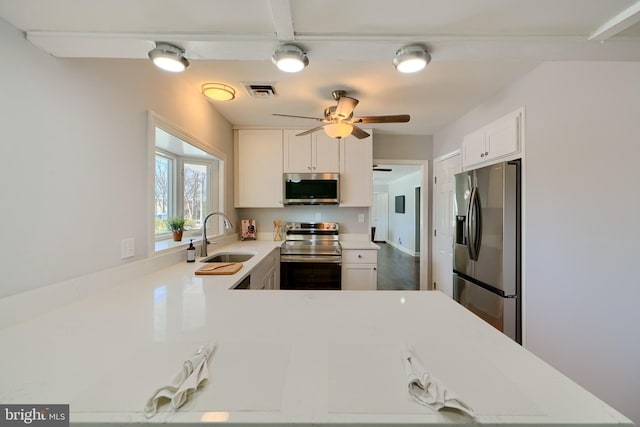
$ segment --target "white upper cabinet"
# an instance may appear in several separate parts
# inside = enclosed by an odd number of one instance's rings
[[[283,130],[238,130],[234,146],[235,156],[235,207],[283,207],[283,179],[282,175],[283,165]]]
[[[501,159],[520,152],[522,145],[523,135],[524,109],[519,109],[468,135],[463,138],[463,166],[465,167],[491,162],[497,159]]]
[[[372,205],[373,183],[373,175],[372,171],[373,159],[373,136],[362,139],[358,139],[352,136],[340,140],[340,206],[345,207],[367,207]],[[367,130],[370,134],[372,130]]]
[[[300,136],[296,136],[301,130],[284,130],[284,172],[289,173],[335,173],[339,172],[340,164],[340,145],[338,140],[328,137],[324,132],[320,131],[315,132],[309,135]]]

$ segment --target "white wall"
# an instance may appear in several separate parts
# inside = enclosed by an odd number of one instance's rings
[[[432,146],[433,148],[433,138],[429,135],[392,135],[375,132],[373,135],[373,159],[380,159],[429,160],[433,159]],[[399,131],[402,130],[399,124]]]
[[[0,258],[3,267],[0,282],[0,298],[147,257],[148,232],[146,150],[147,110],[152,110],[228,156],[226,175],[228,184],[233,182],[233,128],[200,93],[198,88],[186,85],[183,77],[156,69],[146,60],[76,60],[55,58],[33,46],[11,25],[0,19],[0,50],[5,58],[11,58],[11,66],[0,67],[0,115],[2,122],[0,185],[2,200],[0,223],[4,224]],[[136,257],[125,261],[120,259],[120,239],[135,237]],[[232,191],[228,191],[226,206],[232,206]]]
[[[284,208],[246,208],[236,209],[240,219],[255,219],[257,228],[259,232],[273,232],[273,220],[281,220],[284,225],[287,222],[338,222],[340,225],[340,233],[347,234],[362,234],[369,235],[369,208],[346,207],[330,206],[288,206]],[[358,217],[360,214],[364,215],[364,222],[358,222]]]
[[[417,171],[388,184],[389,204],[389,220],[388,224],[389,238],[389,242],[411,254],[415,254],[415,187],[421,186],[421,173]],[[405,195],[405,213],[395,213],[395,197]]]
[[[526,292],[524,298],[526,321],[526,347],[636,422],[640,424],[640,342],[638,330],[640,323],[640,281],[636,271],[640,230],[636,218],[640,208],[637,173],[640,157],[640,63],[573,62],[544,64],[501,93],[434,136],[434,156],[440,156],[459,148],[463,135],[523,105],[526,109],[526,182],[525,231]]]

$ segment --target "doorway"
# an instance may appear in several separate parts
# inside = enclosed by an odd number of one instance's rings
[[[420,234],[420,228],[421,208],[420,203],[414,203],[414,235],[415,253],[420,254],[421,243]],[[414,200],[417,201],[421,200],[421,187],[414,187]]]
[[[375,242],[386,242],[388,238],[388,201],[389,197],[388,192],[374,192],[374,204],[372,210],[372,215],[371,217],[373,230],[372,239]]]
[[[429,239],[430,219],[429,198],[429,160],[422,160],[374,159],[374,194],[370,217],[372,227],[376,227],[374,242],[385,242],[396,249],[400,249],[416,259],[419,271],[419,290],[429,290],[430,278]],[[394,180],[400,179],[403,175],[417,174],[418,178],[397,194],[390,192],[388,183]],[[407,206],[406,215],[399,219],[395,211],[395,204],[389,201],[399,195],[405,195],[407,202],[411,199],[415,206]],[[397,228],[403,228],[401,236]],[[392,264],[390,268],[402,268]],[[381,185],[379,178],[385,182]],[[381,168],[385,171],[375,171]]]

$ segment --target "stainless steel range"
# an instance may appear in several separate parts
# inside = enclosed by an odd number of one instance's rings
[[[339,241],[339,224],[330,222],[312,223],[300,223],[295,222],[285,224],[285,241],[281,247],[281,278],[280,289],[328,290],[341,290],[341,247]]]

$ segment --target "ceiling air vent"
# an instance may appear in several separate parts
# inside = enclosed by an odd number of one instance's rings
[[[249,84],[244,84],[244,86],[249,95],[249,96],[257,98],[270,98],[276,96],[276,92],[272,84],[256,83],[247,83]]]

